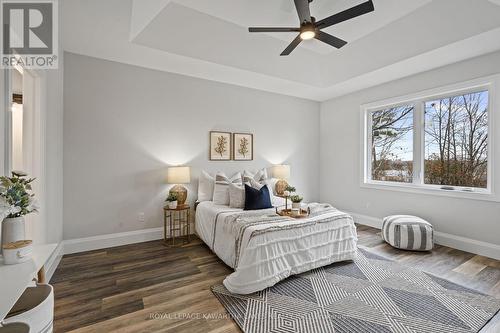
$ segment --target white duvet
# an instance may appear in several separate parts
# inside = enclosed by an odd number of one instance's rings
[[[255,211],[245,211],[215,204],[209,201],[199,203],[196,212],[196,231],[199,236],[219,258],[235,270],[222,282],[231,293],[246,294],[265,289],[290,276],[339,261],[354,259],[357,241],[356,230],[352,217],[328,205],[310,204],[311,216],[301,219],[285,218],[277,215],[274,208]]]

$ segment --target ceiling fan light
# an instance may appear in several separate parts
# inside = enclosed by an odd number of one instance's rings
[[[316,32],[313,30],[305,30],[300,33],[300,38],[303,40],[308,40],[312,39],[316,36]]]

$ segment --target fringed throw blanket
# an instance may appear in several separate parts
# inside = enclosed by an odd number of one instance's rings
[[[229,263],[225,261],[236,270],[224,280],[224,284],[231,292],[243,294],[251,293],[273,285],[286,277],[339,261],[352,259],[355,255],[357,238],[354,223],[351,216],[325,204],[309,204],[310,216],[300,219],[278,216],[273,210],[228,212],[224,216],[219,215],[214,226],[213,249],[217,254],[219,249],[226,254],[229,248],[232,252]],[[232,245],[227,244],[232,241]]]

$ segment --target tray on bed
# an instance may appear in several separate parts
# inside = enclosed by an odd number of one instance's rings
[[[278,209],[278,207],[276,207],[276,213],[281,216],[285,216],[295,218],[303,218],[308,217],[310,213],[310,209],[308,208],[307,210],[303,209],[300,209],[300,211],[299,215],[292,215],[292,209]]]

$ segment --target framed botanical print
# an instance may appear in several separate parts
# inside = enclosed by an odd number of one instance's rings
[[[235,161],[248,161],[253,160],[253,134],[243,133],[233,133],[233,157]]]
[[[231,160],[231,132],[226,132],[210,131],[210,149],[209,156],[210,160],[217,161],[226,161]]]

